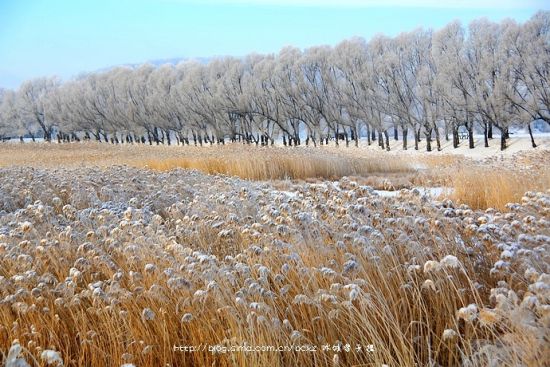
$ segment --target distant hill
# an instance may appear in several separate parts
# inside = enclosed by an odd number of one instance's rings
[[[175,65],[183,61],[185,61],[192,60],[197,61],[203,64],[207,64],[212,58],[208,57],[186,58],[182,57],[178,58],[171,58],[165,59],[151,60],[144,62],[147,63],[152,64],[156,66],[158,66],[166,64],[171,64]],[[140,64],[129,64],[132,66],[142,65]]]
[[[95,72],[103,72],[108,71],[116,67],[125,66],[134,68],[144,64],[151,64],[155,66],[159,66],[169,64],[175,65],[181,62],[186,61],[190,61],[192,60],[197,61],[203,64],[207,64],[213,58],[209,57],[200,57],[192,58],[178,57],[173,58],[162,59],[152,60],[148,60],[143,62],[137,63],[130,63],[114,65],[96,70]]]

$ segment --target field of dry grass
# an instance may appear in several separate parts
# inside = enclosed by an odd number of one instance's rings
[[[0,166],[68,167],[126,165],[163,171],[178,168],[186,168],[197,169],[209,174],[226,174],[254,180],[322,178],[336,178],[353,175],[365,176],[371,173],[413,172],[413,167],[405,157],[395,157],[391,159],[383,152],[369,152],[367,158],[352,154],[351,150],[318,149],[302,147],[295,148],[273,147],[262,147],[238,145],[195,147],[118,145],[90,143],[76,144],[0,144]]]
[[[244,179],[259,180],[324,178],[329,179],[337,179],[341,177],[354,175],[363,176],[379,173],[405,173],[414,171],[411,165],[403,158],[389,160],[383,157],[383,153],[374,154],[368,158],[348,157],[344,155],[321,152],[321,154],[312,154],[312,150],[297,150],[281,148],[266,148],[262,150],[254,149],[249,150],[235,149],[222,149],[223,154],[196,155],[164,159],[154,159],[144,161],[144,167],[157,170],[168,170],[176,168],[185,168],[196,169],[209,174],[222,174],[236,176]]]
[[[381,190],[395,190],[418,187],[447,187],[445,198],[449,198],[477,209],[497,208],[504,211],[507,203],[520,201],[525,191],[544,191],[550,188],[549,149],[521,150],[513,154],[502,155],[495,151],[493,155],[474,156],[436,152],[429,153],[412,151],[407,152],[397,151],[387,152],[376,150],[372,147],[351,148],[328,146],[319,148],[307,147],[290,148],[282,147],[260,147],[237,144],[198,147],[117,145],[90,143],[77,144],[0,144],[0,166],[63,167],[109,167],[115,165],[124,165],[161,171],[166,171],[178,168],[196,169],[209,174],[223,174],[251,180],[298,180],[312,182],[326,180],[336,180],[342,177],[353,177],[357,182]]]
[[[0,227],[0,363],[11,367],[56,365],[61,361],[68,366],[318,366],[457,366],[543,366],[550,357],[550,202],[546,151],[475,160],[460,156],[386,153],[357,149],[306,149],[222,147],[202,148],[108,146],[104,145],[0,145]],[[427,196],[415,187],[453,187],[452,200]],[[229,348],[242,345],[292,348],[283,352],[231,352]],[[401,190],[395,196],[383,197],[372,188]],[[195,351],[174,350],[174,346],[201,346]],[[307,346],[309,352],[294,349]]]
[[[439,182],[442,186],[450,187],[446,197],[452,199],[458,203],[465,204],[474,209],[483,209],[494,208],[505,212],[508,203],[520,202],[526,191],[545,191],[550,189],[550,150],[524,151],[510,156],[491,156],[481,160],[475,160],[453,155],[423,156],[421,161],[430,168],[431,176],[440,178]]]
[[[526,191],[543,191],[550,188],[550,170],[545,171],[522,173],[512,169],[507,168],[488,172],[486,168],[481,167],[459,170],[456,175],[451,178],[451,183],[453,191],[450,197],[458,202],[467,204],[474,209],[480,209],[495,208],[501,210],[505,210],[508,203],[519,202]]]

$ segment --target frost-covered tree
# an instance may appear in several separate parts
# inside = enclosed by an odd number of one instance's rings
[[[288,126],[288,110],[284,103],[280,90],[280,86],[277,82],[279,78],[276,74],[277,62],[274,54],[256,59],[251,68],[249,77],[247,82],[249,94],[251,97],[251,114],[263,124],[267,125],[270,124],[274,125],[274,129],[283,135],[283,141],[286,145],[287,137],[296,137],[297,131],[291,130],[292,125]],[[295,139],[297,145],[299,141]]]
[[[80,138],[119,143],[149,142],[159,144],[188,143],[191,135],[195,144],[223,143],[228,139],[245,143],[272,144],[281,136],[285,145],[295,145],[304,144],[328,144],[332,138],[337,146],[341,139],[358,145],[362,129],[366,131],[368,145],[377,140],[381,148],[388,149],[391,129],[396,140],[401,129],[403,149],[407,149],[409,134],[413,134],[415,150],[423,139],[429,152],[435,139],[437,149],[441,148],[440,130],[444,129],[446,139],[451,132],[454,147],[459,146],[459,128],[467,129],[469,147],[474,149],[474,132],[483,130],[487,147],[494,127],[501,132],[501,148],[505,149],[509,128],[514,125],[524,125],[531,131],[530,123],[535,120],[550,122],[550,12],[539,12],[523,25],[510,21],[498,23],[482,20],[471,22],[467,33],[460,23],[454,22],[435,32],[420,29],[393,37],[377,36],[368,42],[359,38],[344,41],[335,47],[321,46],[303,50],[287,46],[276,55],[249,55],[243,58],[216,58],[207,63],[188,61],[177,65],[124,67],[83,75],[62,84],[56,78],[39,78],[24,83],[15,93],[3,92],[1,129],[12,134],[42,135],[48,142],[56,130],[58,141],[72,141]]]
[[[14,91],[0,88],[0,138],[2,140],[18,133],[21,125],[18,121],[18,115],[16,109],[16,94]]]
[[[387,85],[388,105],[388,112],[396,119],[400,120],[413,130],[415,145],[415,150],[419,150],[419,143],[421,138],[422,120],[422,113],[417,94],[418,76],[422,66],[422,50],[418,47],[416,31],[409,33],[402,33],[394,39],[388,39],[380,38],[377,45],[373,48],[374,55],[381,55],[378,62],[381,75],[385,75],[384,85]],[[377,42],[375,38],[372,43]]]
[[[297,65],[298,69],[298,76],[296,81],[298,88],[298,94],[304,107],[314,116],[320,117],[319,121],[308,121],[312,123],[325,124],[326,128],[326,136],[333,136],[337,146],[341,134],[347,138],[346,126],[350,125],[344,112],[338,93],[336,93],[335,71],[334,66],[330,63],[332,50],[327,46],[309,48],[298,61]],[[310,124],[309,131],[314,130]]]
[[[447,25],[433,34],[432,49],[432,56],[437,70],[435,83],[439,92],[439,107],[442,112],[442,116],[444,123],[446,129],[450,128],[452,133],[453,145],[456,148],[459,144],[459,130],[460,126],[464,125],[468,128],[470,147],[473,147],[473,124],[469,124],[470,108],[469,106],[473,105],[473,89],[472,82],[468,73],[465,46],[465,31],[460,22],[456,21]]]
[[[20,120],[25,125],[24,128],[30,132],[34,132],[35,128],[41,130],[43,137],[45,141],[51,141],[54,128],[56,125],[56,121],[52,119],[48,119],[47,111],[48,105],[47,97],[54,89],[58,87],[60,83],[58,79],[54,77],[52,78],[37,78],[24,82],[17,91],[16,101],[17,111]]]
[[[500,24],[492,23],[484,19],[471,22],[469,33],[470,46],[469,55],[471,62],[471,77],[474,81],[475,116],[485,130],[489,123],[500,130],[501,150],[505,149],[510,127],[513,123],[518,121],[517,111],[508,97],[513,93],[516,77],[514,72],[515,66],[508,45],[508,37],[515,37],[511,34],[516,26],[512,21],[506,21]]]
[[[522,26],[516,25],[510,26],[506,36],[507,47],[513,66],[513,74],[516,79],[512,86],[514,91],[508,96],[514,106],[523,116],[524,123],[527,127],[531,136],[532,146],[536,147],[531,128],[531,122],[535,120],[543,120],[550,125],[550,12],[540,11]]]
[[[337,45],[333,52],[332,59],[335,68],[336,86],[334,89],[342,108],[346,111],[349,116],[352,139],[357,147],[359,142],[359,132],[361,124],[369,127],[369,104],[367,80],[373,75],[367,72],[367,58],[368,46],[364,39],[360,38],[344,41]],[[370,135],[367,127],[367,135],[370,144]]]

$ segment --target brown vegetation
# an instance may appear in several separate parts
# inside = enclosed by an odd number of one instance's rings
[[[287,180],[315,182],[325,179],[337,180],[342,177],[351,177],[361,185],[367,185],[380,190],[397,190],[416,187],[447,187],[446,197],[478,209],[495,208],[506,211],[506,203],[519,202],[526,191],[544,191],[550,188],[550,173],[547,166],[549,150],[526,151],[499,158],[493,154],[481,161],[461,155],[393,152],[389,153],[365,148],[347,148],[324,147],[320,148],[304,147],[287,148],[281,147],[257,147],[252,145],[230,144],[224,146],[194,147],[115,145],[92,143],[75,144],[0,144],[0,166],[66,167],[126,165],[160,171],[167,171],[177,168],[196,169],[209,174],[221,174],[254,180]]]
[[[451,181],[453,191],[450,197],[458,202],[466,204],[475,209],[480,209],[495,208],[499,210],[506,210],[507,203],[516,203],[521,202],[522,198],[526,191],[545,191],[550,189],[550,171],[548,170],[537,172],[526,172],[523,170],[516,170],[508,168],[497,170],[485,167],[471,167],[467,169],[460,169],[456,174],[452,176]]]
[[[50,170],[19,168],[1,169],[0,232],[0,348],[5,354],[12,345],[24,347],[21,358],[38,360],[45,349],[57,351],[67,366],[100,366],[132,363],[136,366],[332,365],[337,354],[340,365],[486,365],[497,360],[502,365],[542,366],[548,355],[548,290],[550,286],[547,215],[550,203],[548,195],[531,193],[509,213],[475,211],[448,201],[434,202],[415,191],[404,190],[397,197],[383,198],[346,177],[335,183],[292,184],[281,192],[266,184],[181,170],[160,172],[124,167],[106,169],[79,168]],[[174,352],[173,345],[229,347],[246,343],[250,345],[316,345],[317,352]],[[321,351],[323,345],[374,345],[374,351]]]
[[[267,147],[260,147],[231,144],[225,146],[203,147],[182,147],[114,145],[91,143],[81,144],[27,144],[23,145],[13,144],[4,144],[0,146],[0,166],[95,166],[126,165],[164,171],[176,168],[193,168],[209,174],[225,174],[253,180],[323,178],[338,178],[351,175],[364,176],[375,173],[405,173],[414,171],[410,161],[404,156],[389,156],[382,152],[370,151],[361,156],[345,150],[337,151],[328,149]]]

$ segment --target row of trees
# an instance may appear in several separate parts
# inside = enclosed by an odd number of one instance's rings
[[[486,147],[495,127],[500,133],[501,149],[505,149],[510,127],[514,125],[527,127],[531,133],[531,121],[542,120],[550,125],[550,12],[538,12],[527,22],[519,24],[511,20],[495,23],[483,19],[472,21],[467,30],[458,22],[453,22],[436,32],[420,29],[391,38],[379,34],[368,42],[360,38],[346,40],[334,47],[322,46],[301,50],[287,46],[275,55],[250,55],[244,58],[215,58],[207,64],[189,61],[177,65],[120,67],[103,72],[88,74],[64,83],[55,78],[38,78],[23,83],[18,90],[0,90],[0,136],[24,135],[62,141],[89,139],[116,143],[183,144],[223,143],[227,140],[271,145],[281,136],[285,145],[328,144],[329,139],[357,145],[360,137],[366,135],[369,145],[375,139],[382,148],[389,149],[389,139],[402,137],[403,149],[407,149],[409,135],[413,139],[415,150],[423,138],[429,151],[435,143],[439,150],[443,136],[458,147],[460,130],[467,132],[470,149],[474,147],[474,131],[483,132]]]

